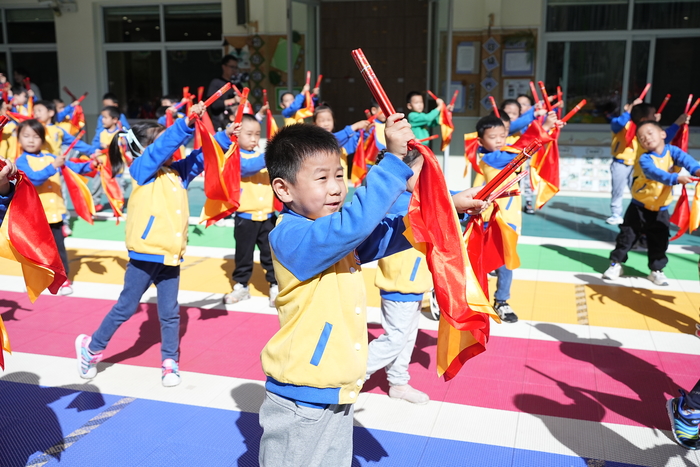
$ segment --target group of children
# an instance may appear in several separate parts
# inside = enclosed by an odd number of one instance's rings
[[[270,305],[278,309],[281,327],[260,353],[267,394],[259,414],[263,435],[260,446],[260,465],[351,465],[353,406],[366,380],[385,367],[390,386],[389,397],[425,405],[429,396],[409,385],[408,367],[416,338],[423,295],[433,287],[424,256],[405,240],[403,217],[423,161],[419,151],[408,151],[408,141],[426,136],[445,103],[438,99],[438,108],[426,114],[421,93],[407,95],[408,114],[383,115],[374,101],[370,110],[373,121],[361,120],[336,132],[332,110],[327,105],[315,105],[312,125],[292,122],[304,99],[283,93],[281,103],[289,122],[268,143],[264,153],[259,146],[262,115],[245,114],[239,126],[230,125],[214,136],[225,152],[231,144],[231,134],[236,134],[241,154],[241,203],[235,217],[235,249],[234,289],[223,297],[226,304],[248,299],[256,245],[269,286]],[[162,385],[179,385],[179,275],[187,241],[189,210],[186,187],[205,168],[201,149],[178,161],[172,155],[194,135],[192,114],[200,118],[206,111],[202,102],[191,107],[189,116],[181,113],[169,129],[158,123],[141,122],[130,128],[113,95],[106,95],[93,145],[78,142],[75,149],[88,155],[107,152],[114,177],[124,171],[125,161],[120,143],[126,146],[133,161],[128,169],[133,185],[126,224],[126,243],[129,256],[123,291],[94,334],[80,334],[74,343],[80,377],[94,378],[105,348],[120,325],[134,315],[144,291],[153,283],[158,291],[158,313],[161,326]],[[606,278],[613,276],[637,237],[646,233],[654,283],[662,282],[668,242],[668,205],[671,201],[670,185],[689,182],[689,177],[677,174],[681,167],[700,176],[700,165],[682,151],[665,143],[668,134],[646,113],[640,117],[645,104],[637,103],[631,110],[637,125],[637,141],[642,151],[634,164],[633,202],[627,212]],[[34,104],[34,118],[20,123],[14,130],[20,152],[15,162],[37,188],[66,270],[68,266],[61,231],[66,210],[61,191],[60,168],[65,165],[80,174],[91,174],[101,165],[97,157],[77,164],[63,157],[60,146],[70,143],[72,136],[56,125],[56,105],[40,100]],[[518,154],[518,138],[531,132],[542,138],[561,123],[556,114],[534,107],[528,96],[503,102],[501,116],[484,116],[478,123],[480,166],[487,183]],[[380,155],[349,203],[345,202],[347,191],[347,156],[357,147],[360,131],[373,132]],[[360,265],[379,259],[375,282],[381,293],[381,319],[385,334],[367,343],[366,294]],[[678,441],[687,447],[698,440],[697,391],[669,403],[672,419],[686,422]],[[504,266],[495,271],[498,279],[493,301],[501,320],[514,323],[519,318],[508,304],[513,272]],[[496,201],[506,223],[519,235],[522,212],[534,212],[530,199],[523,207],[518,196]],[[480,186],[452,195],[456,210],[479,215],[490,206],[473,198]],[[15,166],[10,164],[0,172],[0,222],[13,193],[6,180]],[[277,218],[274,207],[275,198],[285,205]],[[173,110],[174,99],[164,99],[163,104]]]

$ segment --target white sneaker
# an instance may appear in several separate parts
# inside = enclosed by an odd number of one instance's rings
[[[619,225],[623,223],[624,221],[622,217],[613,215],[606,219],[606,223],[610,224],[611,225]]]
[[[233,304],[241,301],[250,299],[249,287],[241,284],[235,284],[232,292],[224,296],[223,300],[225,304]]]
[[[619,263],[613,264],[603,273],[603,279],[615,280],[619,278],[622,274],[623,270],[622,269],[622,265]]]
[[[72,285],[70,281],[66,280],[61,286],[59,289],[58,294],[64,296],[71,295],[73,292]]]
[[[165,387],[173,387],[179,385],[181,381],[178,363],[172,359],[167,359],[162,362],[162,385]]]
[[[77,362],[77,367],[80,377],[84,379],[91,379],[95,377],[97,373],[96,365],[101,361],[103,357],[102,353],[96,354],[91,353],[88,347],[91,341],[91,337],[82,333],[75,339],[75,347]]]
[[[277,284],[272,284],[270,285],[269,294],[269,306],[273,308],[277,307],[276,306],[275,302],[277,297],[279,293],[279,289]]]
[[[653,283],[656,285],[661,286],[668,286],[668,282],[667,278],[663,272],[664,271],[651,271],[651,272],[647,278]]]
[[[431,291],[430,304],[430,310],[433,320],[438,321],[440,317],[440,310],[439,305],[437,301],[435,290],[434,289]]]
[[[407,384],[406,385],[396,386],[390,386],[389,393],[389,397],[393,399],[402,399],[417,405],[425,405],[430,401],[429,396],[425,393],[414,388]]]

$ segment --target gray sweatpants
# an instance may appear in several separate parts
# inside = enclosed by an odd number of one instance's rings
[[[622,203],[625,187],[631,189],[632,183],[633,166],[629,166],[618,162],[613,161],[610,168],[611,178],[611,204],[610,204],[612,216],[618,217],[622,217]]]
[[[408,370],[417,335],[422,301],[405,302],[388,300],[382,297],[381,302],[381,321],[385,333],[370,343],[368,351],[367,378],[381,368],[386,368],[388,382],[392,386],[398,386],[407,384],[410,378]]]
[[[523,200],[526,202],[532,203],[533,199],[533,189],[531,185],[531,180],[529,174],[520,181],[520,188]],[[530,170],[530,161],[529,159],[525,162],[523,170]]]
[[[353,457],[353,418],[354,404],[330,405],[325,409],[302,406],[293,401],[267,391],[265,400],[260,408],[259,419],[263,434],[260,442],[259,463],[261,467],[347,467],[351,466]]]

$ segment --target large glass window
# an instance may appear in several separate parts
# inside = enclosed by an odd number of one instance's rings
[[[153,118],[160,103],[160,97],[166,94],[180,95],[182,88],[187,85],[194,94],[199,86],[208,86],[211,79],[221,74],[220,62],[222,54],[221,44],[222,30],[220,3],[201,4],[184,4],[166,5],[160,4],[103,8],[104,34],[105,42],[103,46],[106,55],[108,82],[108,90],[115,93],[123,103],[123,110],[129,118]]]
[[[167,5],[164,7],[165,29],[166,41],[203,41],[216,40],[220,39],[222,34],[221,4],[198,4],[196,5]]]
[[[648,72],[650,56],[650,40],[633,41],[632,45],[630,66],[629,83],[626,101],[628,102],[632,101],[639,96],[645,87],[648,81]]]
[[[667,29],[690,28],[700,28],[700,2],[696,0],[635,0],[633,27],[635,29]]]
[[[550,0],[547,4],[547,17],[546,28],[548,32],[571,31],[616,30],[626,29],[628,18],[628,0]]]
[[[5,10],[8,42],[16,44],[21,43],[55,43],[55,35],[54,14],[51,9],[35,8],[33,9],[9,9]]]
[[[700,73],[700,36],[691,38],[677,38],[657,39],[654,64],[653,79],[653,87],[658,90],[653,96],[652,103],[658,106],[666,94],[671,93],[672,97],[662,115],[662,124],[666,125],[671,123],[683,112],[690,93],[698,94],[697,77]],[[691,126],[700,126],[698,119],[691,119]]]

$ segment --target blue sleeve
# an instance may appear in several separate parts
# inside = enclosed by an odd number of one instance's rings
[[[184,187],[187,188],[190,182],[204,170],[204,165],[203,152],[200,148],[192,151],[186,158],[173,162],[170,167],[178,172],[183,182]]]
[[[125,115],[124,114],[120,114],[120,121],[124,130],[126,130],[130,129],[130,125]]]
[[[193,133],[193,129],[187,126],[184,119],[179,119],[158,138],[154,142],[146,148],[143,154],[135,159],[129,170],[131,177],[140,185],[144,185],[154,180],[156,174],[159,169],[173,154]]]
[[[665,131],[667,136],[665,140],[666,145],[667,144],[671,144],[670,143],[676,135],[680,128],[680,126],[675,123],[674,123],[668,127]]]
[[[230,148],[232,142],[229,136],[227,135],[226,135],[225,131],[220,131],[215,133],[214,138],[225,152]]]
[[[510,124],[510,134],[516,133],[526,128],[535,119],[534,114],[534,107],[522,114],[520,117]]]
[[[344,149],[349,154],[356,152],[357,146],[359,142],[359,132],[354,131],[350,125],[348,125],[342,130],[338,132],[334,133],[340,147]]]
[[[67,159],[65,162],[65,166],[70,169],[74,172],[78,174],[83,175],[91,172],[94,170],[90,166],[90,161],[82,162],[74,162]]]
[[[405,230],[404,216],[388,215],[371,234],[356,250],[361,262],[365,263],[380,259],[408,249],[413,247],[403,234]]]
[[[79,139],[74,147],[74,149],[82,153],[90,155],[95,152],[95,148]],[[60,127],[56,127],[62,131],[63,135],[63,145],[69,145],[71,144],[77,139],[69,133],[64,129]],[[99,134],[98,136],[98,148],[99,146]]]
[[[157,119],[157,123],[164,126],[166,125],[166,116],[164,115]]]
[[[265,161],[265,154],[261,154],[257,156],[252,158],[240,158],[241,168],[241,177],[248,177],[253,175],[261,171],[266,166]]]
[[[618,117],[614,117],[611,121],[611,129],[612,133],[616,134],[623,130],[627,124],[631,120],[631,116],[629,112],[625,112]]]
[[[7,211],[9,205],[14,195],[14,184],[10,183],[10,192],[6,195],[0,195],[0,226],[3,221]]]
[[[675,146],[668,146],[671,152],[671,156],[673,159],[675,165],[681,166],[687,170],[692,176],[696,176],[695,174],[700,168],[700,164],[691,156],[687,153],[683,151],[679,148]]]
[[[296,96],[294,101],[290,106],[282,110],[282,114],[285,118],[289,118],[293,117],[296,112],[301,109],[305,98],[303,93],[301,93]]]
[[[652,156],[647,153],[639,157],[639,164],[642,169],[645,176],[650,179],[668,185],[676,185],[679,173],[670,173],[660,169],[653,163]]]
[[[65,106],[64,110],[63,110],[56,115],[56,122],[60,122],[64,121],[67,117],[72,117],[74,111],[74,107],[71,105],[67,105],[69,106]]]
[[[99,148],[100,146],[100,135],[101,133],[104,129],[101,116],[98,116],[95,129],[95,134],[92,141],[92,147],[96,147]]]
[[[34,186],[38,186],[46,182],[49,178],[57,173],[58,169],[51,164],[38,171],[34,171],[29,164],[26,156],[20,156],[16,161],[17,168],[25,173]]]
[[[304,220],[287,222],[284,218],[269,235],[270,243],[279,262],[300,280],[304,281],[322,272],[340,260],[355,249],[361,246],[366,259],[386,251],[401,241],[396,239],[399,229],[396,218],[387,218],[387,213],[395,201],[406,190],[406,183],[414,172],[396,156],[387,153],[385,158],[368,173],[366,186],[356,189],[351,204],[346,204],[341,211],[312,221]]]

